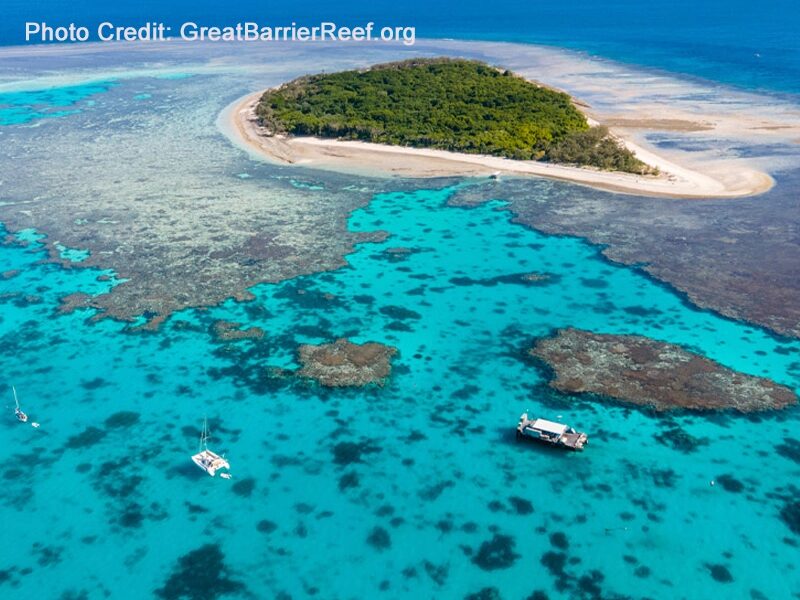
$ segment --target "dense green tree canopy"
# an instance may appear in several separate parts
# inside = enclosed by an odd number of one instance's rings
[[[495,155],[516,159],[550,160],[644,173],[648,169],[605,130],[590,129],[584,115],[576,108],[567,94],[528,81],[513,74],[476,61],[438,58],[412,60],[375,66],[369,69],[306,76],[264,93],[256,110],[262,123],[271,133],[314,136]]]

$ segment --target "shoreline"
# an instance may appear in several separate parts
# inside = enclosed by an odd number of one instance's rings
[[[263,91],[248,94],[229,105],[223,112],[219,122],[232,142],[256,157],[277,164],[299,166],[364,176],[389,178],[394,177],[423,178],[450,177],[487,177],[493,174],[527,177],[532,176],[564,181],[612,192],[659,197],[692,199],[737,198],[757,195],[767,191],[774,185],[774,180],[766,173],[737,164],[730,164],[716,177],[677,164],[615,133],[638,158],[662,171],[659,176],[647,176],[532,161],[520,161],[494,156],[451,152],[443,150],[395,146],[357,141],[302,137],[270,136],[265,133],[255,117],[255,108]],[[591,124],[597,122],[587,115]]]

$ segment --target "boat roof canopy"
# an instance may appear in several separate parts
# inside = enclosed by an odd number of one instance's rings
[[[533,428],[550,433],[560,435],[566,432],[568,428],[567,425],[557,423],[543,419],[537,419],[532,425]]]

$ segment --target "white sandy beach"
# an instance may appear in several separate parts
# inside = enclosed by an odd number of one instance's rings
[[[241,147],[271,162],[356,174],[384,177],[402,177],[487,176],[493,173],[512,176],[537,176],[567,181],[616,192],[654,196],[681,198],[732,198],[759,194],[771,188],[775,181],[768,174],[744,165],[739,161],[703,166],[703,172],[677,163],[640,146],[620,134],[620,128],[611,129],[642,161],[659,168],[661,175],[654,177],[529,161],[519,161],[498,157],[350,141],[331,140],[309,137],[271,136],[261,128],[255,116],[255,108],[262,91],[238,100],[226,110],[229,134]],[[654,119],[653,129],[666,130],[705,129],[707,125],[684,120]],[[617,122],[624,127],[649,128],[648,123],[640,119],[634,123]]]

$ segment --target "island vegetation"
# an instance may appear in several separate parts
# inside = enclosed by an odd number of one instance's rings
[[[534,83],[512,73],[480,62],[457,59],[436,58],[410,60],[374,66],[368,69],[304,76],[264,93],[255,110],[261,124],[270,134],[321,137],[491,155],[520,160],[541,160],[644,174],[656,173],[653,169],[641,161],[604,127],[591,127],[568,94]]]

